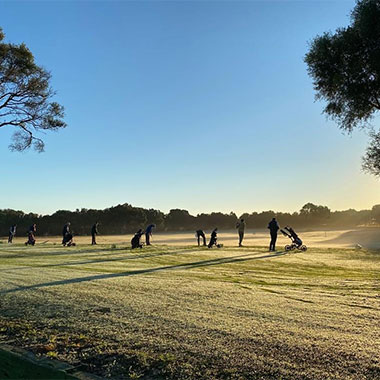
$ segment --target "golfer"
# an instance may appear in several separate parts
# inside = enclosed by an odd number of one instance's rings
[[[13,241],[14,236],[16,235],[16,231],[17,225],[15,224],[11,226],[9,230],[9,234],[8,243],[12,243]]]
[[[98,227],[99,223],[97,222],[92,226],[91,230],[92,240],[92,245],[96,245],[97,244],[96,241],[96,236],[98,233]]]
[[[156,226],[155,224],[151,224],[146,228],[145,235],[146,241],[146,245],[151,245],[150,240],[150,239],[152,236],[152,232],[153,228],[157,227]]]
[[[270,244],[269,251],[275,251],[275,246],[277,238],[277,234],[280,227],[279,226],[276,220],[276,218],[274,218],[269,222],[268,227],[269,231],[270,229],[270,233],[271,239]]]
[[[200,238],[204,239],[203,240],[203,246],[204,246],[208,245],[206,243],[206,237],[204,231],[200,229],[196,231],[196,235],[198,244],[199,247],[200,245]]]
[[[244,220],[243,218],[239,221],[237,222],[236,227],[238,229],[239,239],[239,247],[242,247],[243,237],[244,239],[244,233],[246,225]]]

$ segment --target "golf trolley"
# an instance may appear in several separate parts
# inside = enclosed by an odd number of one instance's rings
[[[299,237],[291,227],[287,226],[285,228],[280,230],[283,235],[286,236],[291,239],[292,243],[288,245],[285,245],[285,251],[289,251],[297,249],[301,251],[305,251],[307,250],[307,246],[303,244],[302,240]]]

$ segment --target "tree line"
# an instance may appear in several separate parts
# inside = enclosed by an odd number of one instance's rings
[[[84,209],[74,211],[60,210],[50,215],[41,215],[8,209],[0,210],[0,236],[8,235],[10,225],[17,224],[17,236],[23,235],[33,223],[37,224],[37,235],[60,235],[64,224],[70,221],[74,235],[89,235],[92,225],[98,220],[100,233],[105,235],[120,234],[131,234],[151,223],[156,224],[156,231],[189,231],[199,229],[209,230],[217,227],[223,230],[234,229],[238,217],[245,219],[247,228],[256,229],[266,228],[268,223],[273,217],[277,218],[281,226],[290,225],[298,229],[314,228],[318,229],[355,227],[369,224],[380,223],[380,205],[376,205],[370,210],[357,211],[353,209],[342,211],[332,211],[326,206],[316,205],[312,203],[307,203],[299,211],[294,213],[269,211],[246,213],[239,216],[234,213],[213,212],[209,214],[203,213],[193,216],[187,210],[173,209],[166,214],[158,210],[141,208],[126,204],[119,205],[102,210]]]

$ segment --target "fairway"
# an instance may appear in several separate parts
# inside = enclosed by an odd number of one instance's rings
[[[82,245],[65,248],[48,241],[34,247],[0,244],[0,339],[33,352],[76,364],[80,369],[105,377],[125,378],[216,379],[380,379],[379,351],[380,345],[380,254],[374,251],[333,248],[311,248],[305,253],[268,252],[266,248],[254,246],[240,248],[228,246],[210,250],[189,245],[157,245],[132,251],[127,244]]]
[[[0,196],[0,380],[380,380],[380,0],[311,1],[269,0],[232,1],[216,0],[106,0],[2,1],[0,29],[0,157],[2,164]]]

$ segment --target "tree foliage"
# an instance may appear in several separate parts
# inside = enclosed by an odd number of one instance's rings
[[[39,235],[60,235],[64,224],[70,220],[72,229],[75,235],[90,235],[91,227],[96,221],[100,222],[99,230],[101,234],[132,234],[140,228],[144,229],[148,224],[155,223],[158,231],[194,231],[201,228],[208,232],[217,227],[221,230],[236,230],[237,215],[233,213],[226,214],[219,212],[215,212],[208,214],[203,213],[193,216],[187,210],[173,209],[167,215],[158,210],[138,208],[128,204],[124,204],[102,210],[84,209],[74,211],[60,210],[51,215],[44,216],[32,213],[27,214],[20,211],[8,210],[0,210],[0,236],[8,235],[10,225],[17,224],[18,237],[25,234],[31,224],[36,223]],[[276,216],[281,226],[289,225],[297,229],[314,228],[347,228],[370,224],[374,220],[380,223],[380,205],[374,206],[372,210],[358,211],[354,210],[338,211],[331,212],[326,206],[319,206],[308,202],[297,212],[292,213],[269,211],[246,213],[241,216],[246,222],[247,228],[261,229],[267,233],[268,222]]]
[[[17,45],[3,42],[5,36],[0,28],[0,127],[11,127],[15,129],[10,147],[13,150],[22,151],[33,146],[38,151],[43,151],[44,147],[44,143],[42,139],[36,136],[36,132],[55,131],[67,126],[63,120],[64,114],[64,110],[62,106],[55,102],[49,101],[55,95],[49,84],[51,77],[50,73],[35,63],[33,55],[27,47],[23,44]]]
[[[380,223],[380,205],[376,205],[372,207],[372,211],[371,215],[373,220],[378,223]]]
[[[315,205],[312,203],[308,203],[304,205],[300,211],[300,215],[305,217],[308,218],[312,218],[315,220],[313,221],[321,220],[325,220],[329,218],[331,213],[330,209],[327,206]]]
[[[310,49],[305,58],[309,74],[313,79],[317,99],[324,99],[327,103],[323,112],[336,121],[341,129],[350,132],[357,127],[369,127],[369,122],[380,109],[380,0],[359,0],[351,14],[351,24],[347,27],[337,29],[335,33],[327,32],[313,39],[310,45]],[[380,175],[380,153],[372,149],[364,158],[364,169],[376,175]],[[372,147],[380,141],[375,132],[372,136]]]

